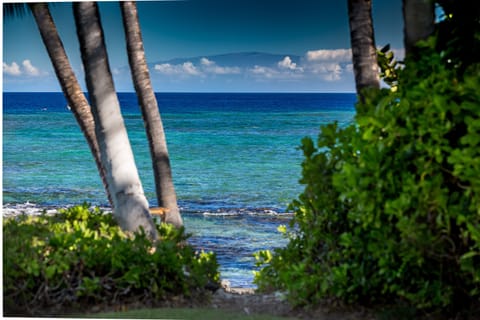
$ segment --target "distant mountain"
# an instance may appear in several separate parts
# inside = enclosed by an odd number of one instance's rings
[[[335,56],[328,55],[323,59],[309,59],[304,55],[282,54],[275,54],[260,52],[240,52],[233,53],[210,55],[203,55],[155,61],[148,63],[152,84],[158,91],[173,92],[181,91],[190,92],[302,92],[321,91],[325,92],[342,91],[352,91],[354,87],[353,74],[350,60],[340,59]],[[115,69],[116,85],[121,91],[131,91],[132,87],[129,66]]]
[[[240,53],[232,53],[215,55],[205,56],[198,56],[186,58],[177,58],[168,60],[149,63],[149,67],[153,67],[158,64],[167,64],[175,65],[182,64],[186,62],[191,62],[195,65],[200,65],[202,58],[205,58],[219,66],[236,67],[244,68],[245,67],[252,67],[256,65],[272,67],[277,65],[277,63],[285,58],[285,56],[289,56],[292,61],[298,63],[301,59],[301,57],[297,55],[283,54],[275,54],[256,52],[242,52]]]

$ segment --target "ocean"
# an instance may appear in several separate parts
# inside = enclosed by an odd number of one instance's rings
[[[308,136],[316,139],[320,125],[336,121],[343,125],[350,123],[354,116],[355,94],[345,93],[156,93],[166,134],[176,192],[187,232],[192,234],[190,242],[200,249],[216,252],[220,264],[221,277],[237,287],[252,287],[254,264],[253,252],[263,249],[271,249],[285,245],[286,241],[276,230],[279,225],[288,223],[291,216],[287,209],[288,204],[302,192],[303,186],[298,182],[301,176],[302,152],[298,148],[303,137]],[[44,209],[51,210],[85,202],[107,208],[108,203],[91,154],[73,115],[68,109],[62,93],[3,93],[3,214],[21,211],[33,212]],[[151,205],[156,206],[154,187],[148,144],[135,93],[118,93],[122,112],[145,193]]]

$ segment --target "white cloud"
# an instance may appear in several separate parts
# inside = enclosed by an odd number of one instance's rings
[[[314,73],[325,73],[335,71],[341,69],[340,65],[337,63],[320,63],[322,64],[318,64],[312,65],[311,70]]]
[[[342,80],[342,75],[346,72],[352,72],[352,56],[351,49],[335,49],[331,50],[327,49],[321,49],[319,50],[311,50],[306,52],[305,68],[308,72],[313,74],[325,81],[333,82]]]
[[[341,76],[343,72],[343,70],[340,64],[336,63],[332,62],[334,63],[325,63],[315,64],[311,66],[311,71],[315,74],[316,74],[322,79],[326,81],[336,81],[341,80]]]
[[[353,73],[352,54],[351,49],[335,49],[333,50],[321,49],[319,50],[311,50],[306,53],[303,67],[305,68],[305,71],[312,73],[326,81],[341,81],[344,75]],[[404,56],[404,49],[392,49],[397,60],[402,60]]]
[[[15,61],[11,63],[11,65],[6,64],[8,63],[3,62],[3,72],[8,75],[13,76],[27,76],[34,77],[42,75],[47,75],[47,73],[45,72],[41,72],[38,68],[33,65],[29,59],[25,59],[22,63],[20,67]]]
[[[279,75],[279,72],[276,70],[275,69],[263,66],[255,65],[254,68],[249,69],[250,72],[255,75],[260,76],[267,78],[273,78]]]
[[[319,50],[311,50],[306,52],[306,57],[309,62],[331,61],[340,62],[352,62],[352,54],[351,49],[335,49],[331,50],[325,49],[321,49]],[[399,60],[403,60],[404,56],[404,48],[396,49],[392,48],[391,50],[394,54],[397,61]],[[376,48],[381,50],[381,47]]]
[[[316,50],[307,51],[306,56],[308,61],[331,61],[342,62],[351,61],[352,57],[351,49],[339,49],[329,50],[322,49]]]
[[[283,60],[279,61],[277,64],[279,68],[284,69],[295,71],[299,71],[302,72],[303,70],[303,68],[299,67],[297,67],[297,63],[294,63],[289,56],[285,56]]]
[[[241,72],[240,68],[238,67],[223,67],[215,65],[213,68],[209,68],[207,71],[215,74],[219,74],[223,75],[228,74],[240,74]]]
[[[241,71],[239,67],[226,67],[218,66],[215,62],[204,57],[202,58],[201,58],[200,62],[205,72],[220,75],[233,74],[237,74],[241,73]]]
[[[3,72],[8,75],[14,76],[18,76],[21,75],[21,71],[19,66],[16,62],[12,62],[12,64],[10,65],[6,64],[8,63],[3,62]]]
[[[22,62],[22,64],[27,75],[33,76],[37,76],[40,75],[39,69],[33,66],[30,60],[27,59]]]
[[[201,74],[193,64],[192,62],[188,61],[184,63],[183,62],[182,68],[184,72],[190,75],[199,75]]]
[[[341,80],[341,76],[343,72],[343,71],[342,67],[338,64],[336,64],[331,66],[329,67],[331,68],[327,68],[327,73],[323,75],[323,79],[327,81],[337,81]]]
[[[301,59],[297,62],[293,61],[290,56],[285,56],[282,60],[278,61],[274,67],[256,65],[248,70],[250,74],[258,79],[273,80],[280,80],[284,81],[306,79],[317,79],[330,82],[339,81],[343,80],[343,75],[348,72],[352,72],[351,57],[351,49],[336,49],[334,50],[313,50],[309,51],[305,54],[305,58]]]
[[[215,64],[216,63],[212,61],[205,57],[202,57],[200,61],[203,66],[211,66]]]
[[[169,75],[174,74],[177,72],[174,66],[168,63],[163,63],[165,64],[157,64],[154,66],[154,70],[159,71],[157,72],[165,74]]]
[[[200,64],[198,67],[190,61],[185,62],[182,64],[178,64],[174,65],[167,63],[162,64],[158,64],[154,66],[154,70],[160,73],[167,75],[174,75],[182,77],[189,76],[199,76],[204,77],[210,74],[218,75],[239,74],[241,73],[241,69],[238,67],[225,67],[217,65],[215,62],[205,57],[200,59]]]
[[[161,64],[157,64],[154,66],[154,70],[160,73],[168,75],[192,76],[197,76],[201,75],[201,73],[195,66],[192,62],[188,61],[181,64],[174,65],[167,63]]]
[[[274,68],[265,66],[256,65],[248,70],[252,75],[258,78],[281,80],[297,80],[303,77],[304,68],[291,60],[290,56],[285,56],[283,59],[277,62]]]

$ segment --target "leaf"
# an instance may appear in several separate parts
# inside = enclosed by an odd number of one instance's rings
[[[280,225],[277,227],[277,231],[280,233],[285,234],[287,232],[287,228],[286,225]]]
[[[364,131],[364,132],[362,136],[362,139],[367,140],[371,140],[373,136],[373,133],[375,129],[374,127],[370,127],[368,128]]]
[[[380,51],[383,53],[387,53],[390,49],[390,44],[388,44],[384,46]]]
[[[315,151],[315,149],[313,141],[310,137],[306,137],[302,139],[302,147],[301,147],[306,157],[310,157]]]
[[[47,279],[52,279],[56,272],[56,266],[54,265],[49,265],[51,266],[47,266],[45,270],[45,275]]]
[[[460,259],[463,260],[470,259],[476,256],[480,256],[480,253],[475,251],[471,251],[469,252],[468,252],[463,255],[462,255]]]

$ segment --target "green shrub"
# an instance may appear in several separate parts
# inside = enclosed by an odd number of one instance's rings
[[[197,253],[191,246],[186,244],[187,237],[183,231],[166,224],[157,224],[160,241],[153,244],[144,233],[126,234],[117,225],[111,215],[105,214],[99,209],[89,209],[87,205],[66,209],[55,215],[26,216],[4,219],[3,232],[3,282],[4,306],[6,314],[34,314],[52,307],[76,307],[91,304],[115,304],[134,301],[149,303],[163,299],[171,295],[184,295],[189,296],[219,281],[218,265],[214,253]]]
[[[288,291],[293,302],[299,305],[314,304],[326,297],[337,297],[347,302],[379,305],[392,304],[404,304],[420,309],[455,313],[469,308],[480,300],[480,98],[479,65],[471,65],[460,77],[454,69],[446,67],[441,55],[432,50],[432,43],[425,43],[422,57],[416,61],[408,61],[403,69],[395,68],[396,76],[390,78],[394,88],[367,92],[365,102],[357,105],[355,124],[340,129],[336,123],[322,127],[316,147],[311,139],[305,137],[301,147],[305,156],[301,183],[305,184],[305,192],[290,205],[295,214],[289,228],[283,231],[290,240],[287,246],[272,253],[264,251],[257,254],[258,265],[264,267],[257,273],[256,281],[261,289],[275,288]]]

